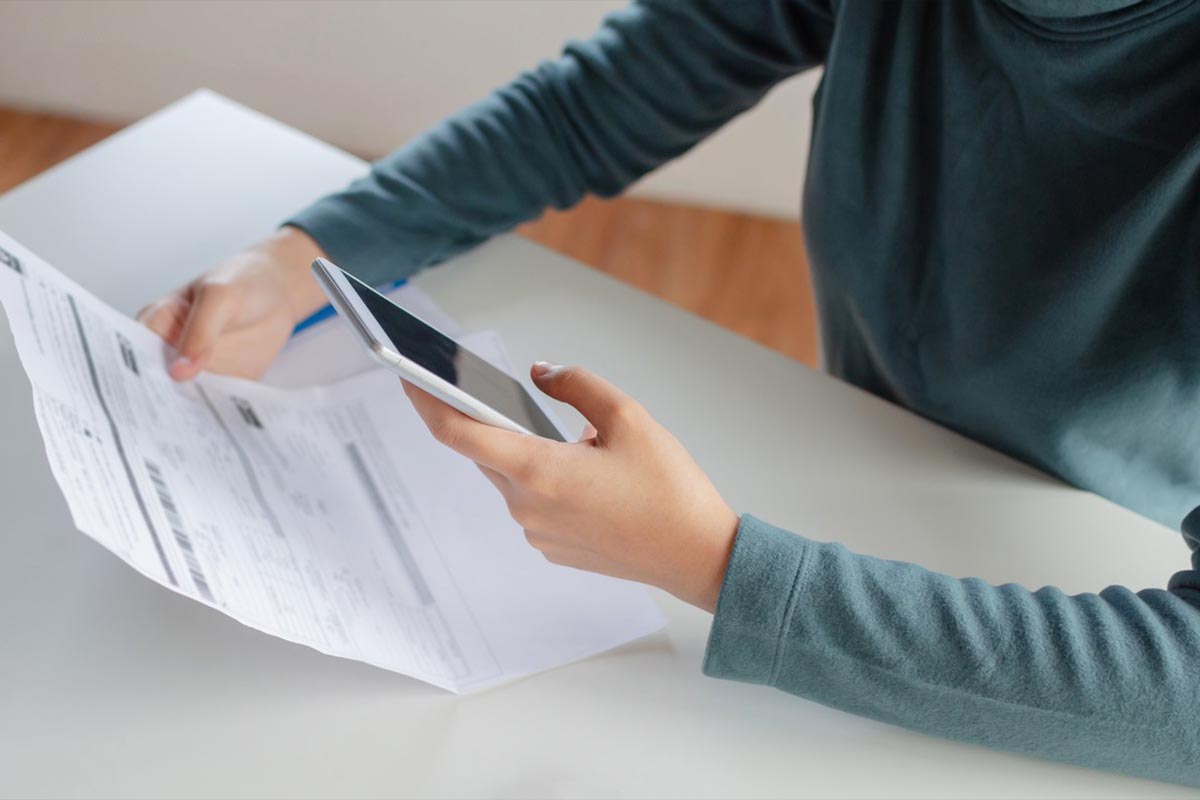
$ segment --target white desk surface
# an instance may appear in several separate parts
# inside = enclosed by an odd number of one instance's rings
[[[1191,791],[933,739],[845,714],[766,688],[711,680],[699,674],[709,616],[656,593],[671,622],[666,631],[608,654],[473,696],[456,697],[406,678],[269,638],[149,583],[75,530],[45,461],[25,380],[6,325],[0,327],[0,613],[0,794],[11,796],[629,796],[1194,797]],[[541,359],[589,365],[639,398],[686,443],[735,508],[862,552],[917,562],[952,574],[1089,592],[1111,583],[1160,587],[1187,559],[1178,535],[1086,493],[1074,491],[971,442],[518,238],[502,238],[417,281],[468,328],[492,327],[503,333],[517,364]],[[290,212],[361,173],[363,162],[210,93],[200,91],[0,198],[0,227],[125,313],[273,229]]]

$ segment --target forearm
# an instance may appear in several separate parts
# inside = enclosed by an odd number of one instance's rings
[[[369,282],[380,283],[434,264],[539,214],[548,206],[569,207],[587,193],[613,195],[642,175],[681,153],[756,101],[779,79],[820,61],[831,21],[819,2],[776,0],[748,4],[690,0],[636,4],[610,16],[592,39],[569,44],[561,58],[541,64],[481,102],[462,111],[374,165],[369,175],[292,217],[290,223],[309,232],[338,263]],[[809,29],[799,36],[794,28],[797,16]]]
[[[840,546],[812,542],[746,516],[734,548],[710,638],[704,671],[714,676],[767,684],[844,710],[937,735],[1107,769],[1200,786],[1200,738],[1193,723],[1200,710],[1200,610],[1193,604],[1195,572],[1177,575],[1170,591],[1131,592],[1115,586],[1099,594],[1069,597],[1050,587],[1033,593],[1015,585],[994,587],[976,579],[958,580],[911,565],[851,554]]]

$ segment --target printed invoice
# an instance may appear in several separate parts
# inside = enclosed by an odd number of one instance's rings
[[[286,390],[205,373],[189,384],[176,384],[165,374],[165,346],[156,336],[99,301],[12,239],[0,233],[0,297],[33,391],[33,404],[50,465],[77,527],[150,579],[259,630],[328,653],[374,664],[455,691],[471,690],[585,657],[658,630],[664,619],[642,586],[551,565],[527,545],[498,495],[470,463],[433,442],[411,409],[396,378],[377,369],[324,387]],[[498,337],[485,334],[470,340],[470,347],[502,365],[505,358]]]

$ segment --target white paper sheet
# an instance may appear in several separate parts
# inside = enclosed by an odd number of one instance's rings
[[[96,299],[10,238],[0,233],[0,296],[33,389],[34,407],[51,466],[78,528],[152,580],[264,632],[332,654],[374,664],[455,691],[476,689],[582,658],[658,630],[665,620],[641,586],[549,564],[527,544],[497,493],[469,462],[435,443],[412,411],[395,376],[375,369],[321,388],[283,389],[207,374],[188,384],[175,384],[165,373],[166,352],[159,338]],[[470,338],[468,346],[499,364],[507,363],[498,336],[485,334]]]

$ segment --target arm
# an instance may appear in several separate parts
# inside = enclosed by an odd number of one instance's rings
[[[704,668],[708,675],[770,685],[840,709],[936,735],[1077,764],[1200,786],[1200,573],[1195,568],[1175,574],[1166,590],[1110,587],[1098,594],[1068,596],[1051,586],[1032,592],[1016,585],[992,586],[978,579],[959,580],[912,565],[856,555],[837,544],[815,543],[747,516],[742,519],[711,632]],[[1191,514],[1185,528],[1200,530],[1200,514]]]
[[[770,685],[832,706],[927,733],[1094,767],[1200,786],[1200,569],[1176,573],[1166,590],[1130,591],[1120,587],[1071,597],[1052,587],[1031,592],[1017,585],[991,586],[978,579],[959,580],[907,564],[852,554],[840,545],[817,543],[745,515],[739,520],[681,445],[635,402],[584,369],[534,366],[533,377],[542,392],[576,407],[593,425],[580,443],[564,444],[503,431],[476,422],[409,386],[405,389],[437,439],[477,462],[500,491],[529,541],[552,561],[655,585],[715,614],[704,666],[708,675]],[[1183,525],[1194,550],[1200,537],[1199,509]]]
[[[541,213],[548,206],[569,207],[587,192],[614,194],[640,176],[681,153],[758,100],[780,79],[821,61],[831,34],[832,20],[824,0],[646,0],[611,16],[589,41],[569,44],[560,59],[539,66],[373,165],[369,175],[293,216],[280,231],[141,310],[138,318],[179,351],[169,370],[176,380],[188,380],[205,369],[252,378],[261,376],[288,338],[294,325],[325,302],[308,268],[315,256],[326,256],[370,283],[381,284],[441,261]]]
[[[822,60],[832,23],[823,3],[788,0],[731,3],[726,0],[648,0],[610,15],[592,39],[568,44],[561,58],[544,63],[374,164],[370,173],[341,192],[322,199],[287,221],[312,236],[337,263],[376,285],[443,260],[540,214],[548,205],[563,208],[576,204],[586,192],[614,195],[635,179],[682,153],[736,115],[754,105],[776,82]]]

